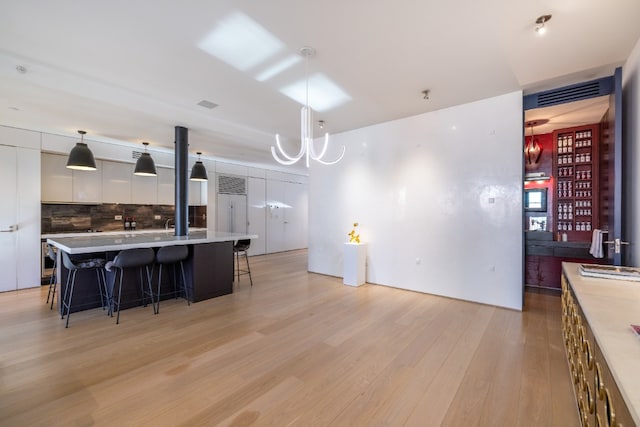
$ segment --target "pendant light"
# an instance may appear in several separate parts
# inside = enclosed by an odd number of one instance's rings
[[[81,136],[81,141],[76,143],[75,147],[71,151],[69,155],[66,167],[70,169],[78,170],[93,171],[97,170],[94,156],[83,139],[86,132],[82,130],[77,131]]]
[[[197,151],[198,159],[192,169],[190,177],[190,181],[207,181],[208,179],[206,168],[202,162],[200,157],[202,153]]]
[[[155,165],[154,161],[150,155],[147,151],[148,142],[143,142],[144,148],[145,146],[145,151],[141,154],[136,163],[134,174],[140,176],[157,176]]]
[[[332,165],[340,161],[343,157],[345,153],[344,145],[340,154],[335,160],[329,161],[323,160],[325,154],[328,147],[329,139],[329,134],[325,133],[324,143],[319,153],[315,151],[313,136],[313,129],[312,110],[309,103],[309,87],[308,64],[308,59],[315,54],[315,49],[306,46],[300,49],[300,55],[305,58],[306,83],[306,101],[301,110],[301,142],[300,151],[294,156],[288,154],[284,150],[280,142],[279,135],[276,133],[276,147],[272,146],[271,151],[273,158],[279,163],[283,165],[293,165],[302,158],[305,157],[307,169],[310,164],[310,160],[314,160],[325,165]],[[321,124],[324,125],[324,120]]]

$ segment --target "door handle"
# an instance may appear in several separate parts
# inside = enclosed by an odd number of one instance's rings
[[[617,238],[612,241],[606,241],[602,243],[610,244],[614,244],[614,251],[617,255],[621,253],[621,246],[623,245],[627,245],[631,244],[629,242],[621,241],[621,238]]]
[[[0,230],[0,232],[13,232],[17,231],[18,228],[17,225],[10,225],[8,229],[4,229]]]

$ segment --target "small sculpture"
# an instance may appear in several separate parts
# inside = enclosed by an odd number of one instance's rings
[[[356,234],[356,228],[358,225],[358,223],[354,223],[353,226],[353,228],[349,234],[348,232],[348,236],[350,237],[349,243],[360,243],[360,235],[358,234]]]

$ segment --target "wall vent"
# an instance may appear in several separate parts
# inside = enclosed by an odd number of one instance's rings
[[[560,103],[577,101],[599,96],[599,86],[598,82],[592,82],[587,84],[550,91],[543,93],[538,96],[538,104],[543,107],[553,105]]]
[[[136,150],[132,151],[132,159],[136,160],[141,157],[142,152],[138,151],[134,151]]]
[[[525,110],[551,106],[588,99],[611,94],[613,91],[613,77],[606,77],[591,81],[567,86],[560,88],[524,96],[523,101],[523,106]]]
[[[218,194],[246,194],[246,178],[242,177],[231,176],[223,175],[218,175]]]

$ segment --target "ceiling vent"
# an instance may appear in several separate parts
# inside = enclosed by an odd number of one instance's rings
[[[142,152],[133,150],[135,151],[132,151],[132,159],[136,160],[140,158],[142,154]]]
[[[219,105],[207,100],[203,100],[197,103],[197,105],[198,105],[205,108],[210,109],[216,108]]]
[[[589,99],[610,94],[613,92],[613,76],[607,77],[587,82],[567,86],[560,88],[528,95],[523,98],[523,105],[525,110],[536,108],[547,107],[572,102]]]
[[[222,175],[218,175],[218,194],[246,194],[246,178],[242,177],[230,176]]]

